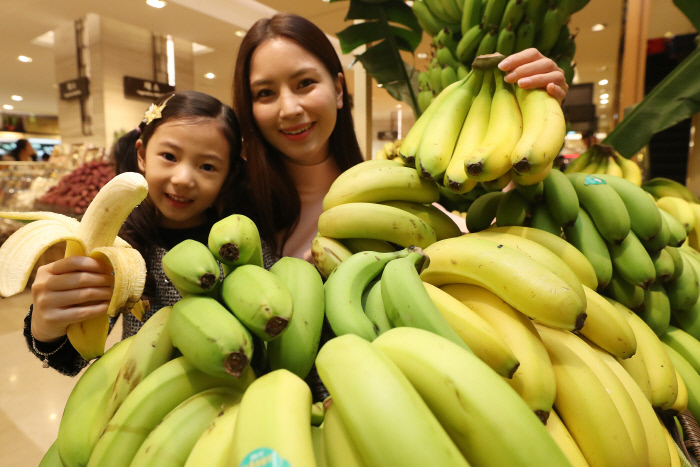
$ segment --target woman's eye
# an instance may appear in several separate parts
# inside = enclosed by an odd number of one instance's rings
[[[256,91],[255,96],[256,100],[257,99],[268,97],[272,95],[273,94],[271,90],[267,89],[264,89]]]
[[[316,81],[310,78],[306,78],[306,79],[301,80],[299,84],[299,87],[307,87],[312,85],[316,83]]]

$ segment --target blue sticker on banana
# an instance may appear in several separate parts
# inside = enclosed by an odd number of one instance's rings
[[[239,467],[291,467],[291,464],[280,456],[277,452],[269,448],[258,448],[251,452],[240,462]]]
[[[605,184],[607,183],[603,180],[597,177],[591,175],[587,175],[584,181],[584,185],[588,186],[589,185],[594,185]]]

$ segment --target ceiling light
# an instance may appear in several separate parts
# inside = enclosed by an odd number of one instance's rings
[[[599,85],[603,86],[608,84],[608,80],[607,79],[603,79],[598,82]]]
[[[606,114],[601,114],[599,117],[599,118],[604,119],[605,119],[609,116]]]
[[[54,44],[54,31],[49,31],[45,33],[38,36],[31,41],[32,44],[47,47],[52,47]]]
[[[237,30],[234,34],[238,37],[244,37],[246,35],[246,31],[241,30]]]
[[[194,55],[201,55],[213,52],[214,50],[213,48],[194,42],[192,44],[192,51]]]
[[[23,99],[23,97],[18,95],[12,95],[11,98],[12,100],[17,101],[22,101]]]
[[[600,97],[601,101],[603,100],[607,100],[609,98],[609,94],[605,93],[603,94],[601,94]]]
[[[609,100],[607,99],[601,99],[600,102],[601,106],[602,105],[608,104]]]
[[[146,0],[146,3],[150,6],[156,8],[163,8],[165,5],[166,7],[166,2],[162,0]]]
[[[211,73],[206,73],[205,76],[207,79],[211,79],[215,78],[215,74],[210,72]]]
[[[428,58],[428,54],[426,53],[417,53],[416,56],[419,59],[426,59]]]
[[[593,32],[597,32],[601,31],[605,29],[607,25],[603,23],[599,23],[592,26],[591,29]]]
[[[5,104],[4,106],[3,104],[3,109],[8,110],[13,110],[14,108],[14,106],[9,104]]]
[[[607,71],[608,67],[604,65],[600,67],[599,66],[598,71],[602,72]]]
[[[377,87],[381,88],[384,86],[381,84],[377,84]]]
[[[32,58],[23,55],[19,55],[21,56],[18,56],[18,60],[25,63],[29,63],[33,61]]]

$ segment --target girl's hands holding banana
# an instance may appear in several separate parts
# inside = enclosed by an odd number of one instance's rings
[[[113,291],[114,278],[111,266],[92,258],[84,256],[71,256],[43,266],[37,269],[36,277],[32,286],[33,308],[31,326],[31,333],[37,341],[50,342],[65,335],[68,325],[106,313]]]
[[[552,97],[556,98],[559,103],[563,101],[569,88],[565,78],[563,70],[557,66],[555,62],[549,58],[544,56],[535,48],[529,48],[511,55],[507,57],[499,63],[499,68],[503,71],[508,73],[505,77],[505,81],[511,83],[516,83],[521,89],[545,88]]]

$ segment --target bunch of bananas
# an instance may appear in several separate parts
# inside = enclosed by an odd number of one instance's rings
[[[385,159],[396,160],[397,162],[401,162],[400,156],[398,151],[403,141],[402,139],[399,139],[395,141],[390,141],[384,144],[382,148],[375,153],[374,159]]]
[[[585,6],[589,0],[560,0],[553,2],[537,0],[420,0],[413,2],[412,9],[421,27],[432,39],[434,54],[427,70],[419,72],[419,107],[423,112],[438,94],[454,82],[463,79],[471,68],[475,57],[496,52],[507,55],[535,46],[542,54],[553,59],[564,72],[567,82],[571,84],[574,74],[575,34],[571,33],[567,24],[571,15]]]
[[[116,235],[130,213],[147,196],[148,188],[145,178],[136,172],[119,174],[104,185],[90,203],[80,221],[61,214],[49,212],[0,212],[1,218],[32,221],[15,232],[0,246],[0,297],[8,297],[24,291],[34,266],[44,252],[54,245],[66,242],[66,256],[83,255],[91,256],[111,265],[114,271],[114,291],[107,314],[71,325],[67,328],[67,335],[72,345],[86,361],[103,355],[109,328],[109,317],[121,313],[130,312],[140,320],[148,304],[142,302],[141,298],[146,278],[146,263],[139,253]]]
[[[638,164],[621,156],[612,146],[600,144],[594,144],[582,154],[571,162],[564,170],[565,173],[579,172],[589,174],[606,174],[624,178],[638,186],[642,186],[642,172]]]
[[[502,190],[512,179],[522,185],[533,185],[544,179],[552,168],[554,159],[563,145],[566,128],[564,116],[559,103],[543,89],[523,90],[505,82],[497,64],[504,56],[496,54],[479,56],[474,62],[474,67],[465,78],[454,83],[443,90],[408,132],[398,151],[405,165],[416,169],[422,178],[434,181],[450,192],[465,195],[479,185],[486,191]]]

